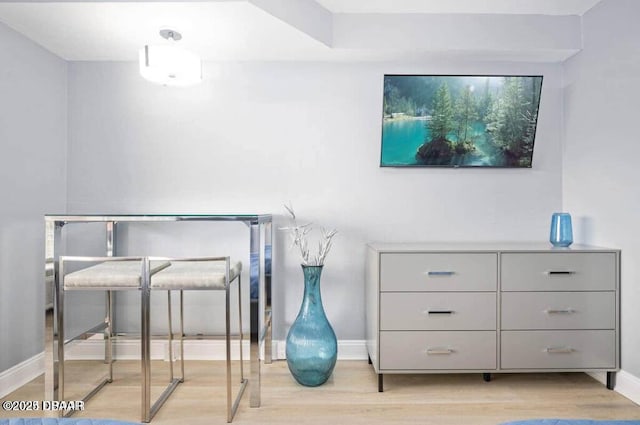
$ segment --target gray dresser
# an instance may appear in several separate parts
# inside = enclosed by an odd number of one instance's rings
[[[607,388],[613,388],[613,372],[619,370],[619,250],[575,245],[567,249],[553,249],[547,244],[406,244],[372,243],[367,246],[366,273],[366,336],[369,359],[378,375],[379,391],[383,391],[383,373],[481,373],[487,381],[493,372],[518,372],[607,371]]]

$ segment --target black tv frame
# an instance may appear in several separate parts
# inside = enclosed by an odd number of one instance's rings
[[[498,168],[515,169],[525,169],[533,167],[533,158],[539,118],[540,107],[544,77],[543,75],[525,74],[383,74],[383,107],[381,124],[380,155],[380,168],[470,168],[474,169],[481,168],[485,168],[494,169]],[[397,164],[387,164],[383,163],[383,157],[384,125],[385,121],[384,100],[385,95],[384,91],[384,87],[387,77],[458,77],[462,78],[477,77],[481,78],[485,77],[494,78],[517,77],[526,78],[540,78],[540,82],[537,97],[538,100],[535,124],[532,137],[531,154],[531,158],[528,166],[518,165],[486,165],[442,164],[422,164],[418,163],[401,165]]]

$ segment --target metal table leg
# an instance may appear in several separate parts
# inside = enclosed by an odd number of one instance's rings
[[[45,266],[45,294],[49,293],[52,297],[52,304],[47,299],[45,302],[45,345],[44,349],[45,367],[45,383],[44,400],[58,400],[58,387],[59,383],[58,370],[59,363],[57,342],[58,336],[57,334],[58,330],[55,322],[56,310],[57,291],[59,283],[59,253],[61,238],[62,222],[54,221],[47,221],[45,224],[45,251],[46,255]],[[55,412],[49,412],[49,416],[55,416]]]
[[[260,376],[260,308],[261,299],[260,297],[262,277],[261,275],[262,261],[260,226],[257,221],[250,224],[250,256],[251,260],[257,257],[259,266],[256,268],[250,264],[250,357],[250,407],[260,407],[261,402],[260,391],[261,387]]]
[[[272,272],[271,267],[272,269],[272,223],[269,222],[264,224],[265,230],[265,252],[264,256],[265,284],[265,291],[264,295],[265,301],[265,319],[264,326],[266,327],[264,345],[265,343],[265,364],[272,364],[272,323],[273,319],[272,314],[272,284],[271,280]]]

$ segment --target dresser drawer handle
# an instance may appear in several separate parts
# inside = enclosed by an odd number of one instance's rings
[[[429,315],[450,315],[454,313],[454,311],[450,310],[429,310],[425,312],[425,313]]]
[[[547,274],[551,276],[559,276],[557,275],[563,276],[564,274],[564,276],[576,274],[576,272],[574,271],[556,271],[550,270],[552,271],[547,271]]]
[[[544,351],[551,354],[568,354],[574,352],[575,350],[570,347],[547,347]]]
[[[427,349],[426,352],[427,355],[449,355],[453,353],[454,351],[453,349],[445,348],[434,348],[432,349]]]
[[[455,272],[453,271],[428,271],[425,273],[429,276],[451,276],[455,274]]]
[[[545,313],[550,314],[572,314],[576,312],[575,310],[571,308],[566,308],[568,309],[548,309],[544,311]]]

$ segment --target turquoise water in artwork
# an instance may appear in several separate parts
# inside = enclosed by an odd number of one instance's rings
[[[391,166],[418,165],[415,156],[417,149],[423,144],[425,139],[429,132],[425,125],[426,120],[406,120],[386,121],[383,123],[382,156],[381,165]]]
[[[426,124],[427,120],[419,119],[389,120],[384,120],[383,127],[381,166],[417,166],[422,165],[415,159],[416,151],[425,141],[432,139]],[[462,155],[454,155],[449,164],[440,164],[450,166],[503,166],[506,162],[502,152],[492,144],[486,131],[486,126],[481,122],[476,122],[471,125],[471,133],[467,138],[472,140],[476,149],[474,152]],[[452,141],[457,141],[455,134],[451,133],[446,137]]]

